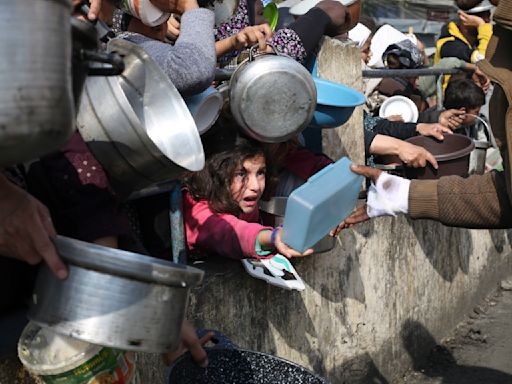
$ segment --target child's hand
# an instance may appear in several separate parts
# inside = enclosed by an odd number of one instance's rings
[[[278,253],[288,258],[297,257],[302,257],[310,255],[313,253],[313,249],[309,249],[307,250],[303,253],[301,253],[288,246],[284,243],[282,241],[281,237],[282,231],[282,227],[280,227],[277,231],[276,235],[275,236],[275,247]]]
[[[459,109],[452,109],[446,110],[441,113],[439,117],[439,123],[453,130],[459,128],[462,124],[464,120],[465,116],[465,108]]]
[[[416,130],[420,135],[425,136],[431,136],[439,140],[444,140],[443,134],[452,134],[451,129],[439,123],[418,123]]]
[[[481,17],[474,15],[470,15],[460,10],[459,9],[458,14],[464,26],[477,28],[481,25],[485,24],[485,22]]]
[[[267,42],[272,36],[272,31],[267,23],[259,25],[249,26],[245,28],[237,34],[233,36],[233,46],[234,50],[238,50],[242,49],[247,48],[255,44],[259,44],[259,50],[263,52],[267,50]]]
[[[179,36],[180,32],[180,20],[178,16],[172,13],[167,22],[167,31],[166,36],[168,40],[172,41],[176,41]]]

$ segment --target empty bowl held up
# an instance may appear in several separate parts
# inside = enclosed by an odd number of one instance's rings
[[[196,124],[199,134],[202,135],[210,129],[216,121],[219,116],[224,103],[222,94],[214,87],[210,86],[209,88],[198,94],[184,98],[185,102]]]
[[[361,105],[365,102],[365,96],[361,93],[345,85],[314,77],[314,80],[317,91],[317,105],[310,126],[317,128],[334,128],[346,123],[352,114],[356,106]]]

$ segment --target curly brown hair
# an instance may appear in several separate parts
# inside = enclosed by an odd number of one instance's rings
[[[215,151],[210,150],[211,154],[207,159],[206,164],[203,170],[198,172],[189,174],[185,179],[184,183],[192,197],[196,200],[207,200],[211,210],[217,213],[228,213],[237,216],[241,213],[238,203],[233,198],[230,188],[236,171],[244,161],[260,156],[265,159],[267,170],[265,177],[266,185],[271,182],[273,172],[270,169],[269,158],[265,146],[254,140],[237,135],[236,139],[232,146]]]

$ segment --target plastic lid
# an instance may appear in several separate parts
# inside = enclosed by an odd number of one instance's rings
[[[18,344],[18,355],[20,360],[27,369],[32,373],[36,375],[53,375],[60,374],[78,367],[100,351],[104,347],[58,334],[47,328],[41,327],[30,321],[21,334]]]

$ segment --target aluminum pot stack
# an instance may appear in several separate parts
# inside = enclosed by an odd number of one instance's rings
[[[59,148],[71,134],[74,128],[74,114],[71,73],[71,31],[70,22],[71,4],[70,0],[33,0],[29,1],[11,0],[1,0],[0,5],[0,50],[2,58],[0,62],[0,167],[33,159]]]
[[[111,185],[118,194],[125,197],[134,192],[162,183],[177,179],[187,171],[198,171],[203,168],[205,159],[201,140],[194,120],[181,96],[170,80],[142,48],[125,40],[113,39],[108,43],[108,50],[123,55],[125,69],[121,76],[87,78],[81,99],[77,119],[77,125],[81,135],[91,151],[107,172]]]
[[[172,263],[167,261],[58,236],[56,243],[59,254],[68,265],[70,275],[64,280],[57,279],[45,264],[41,267],[36,282],[28,315],[31,320],[40,326],[47,327],[60,334],[96,344],[121,349],[159,353],[175,350],[179,343],[182,323],[185,315],[190,289],[200,283],[204,272],[192,267]]]

